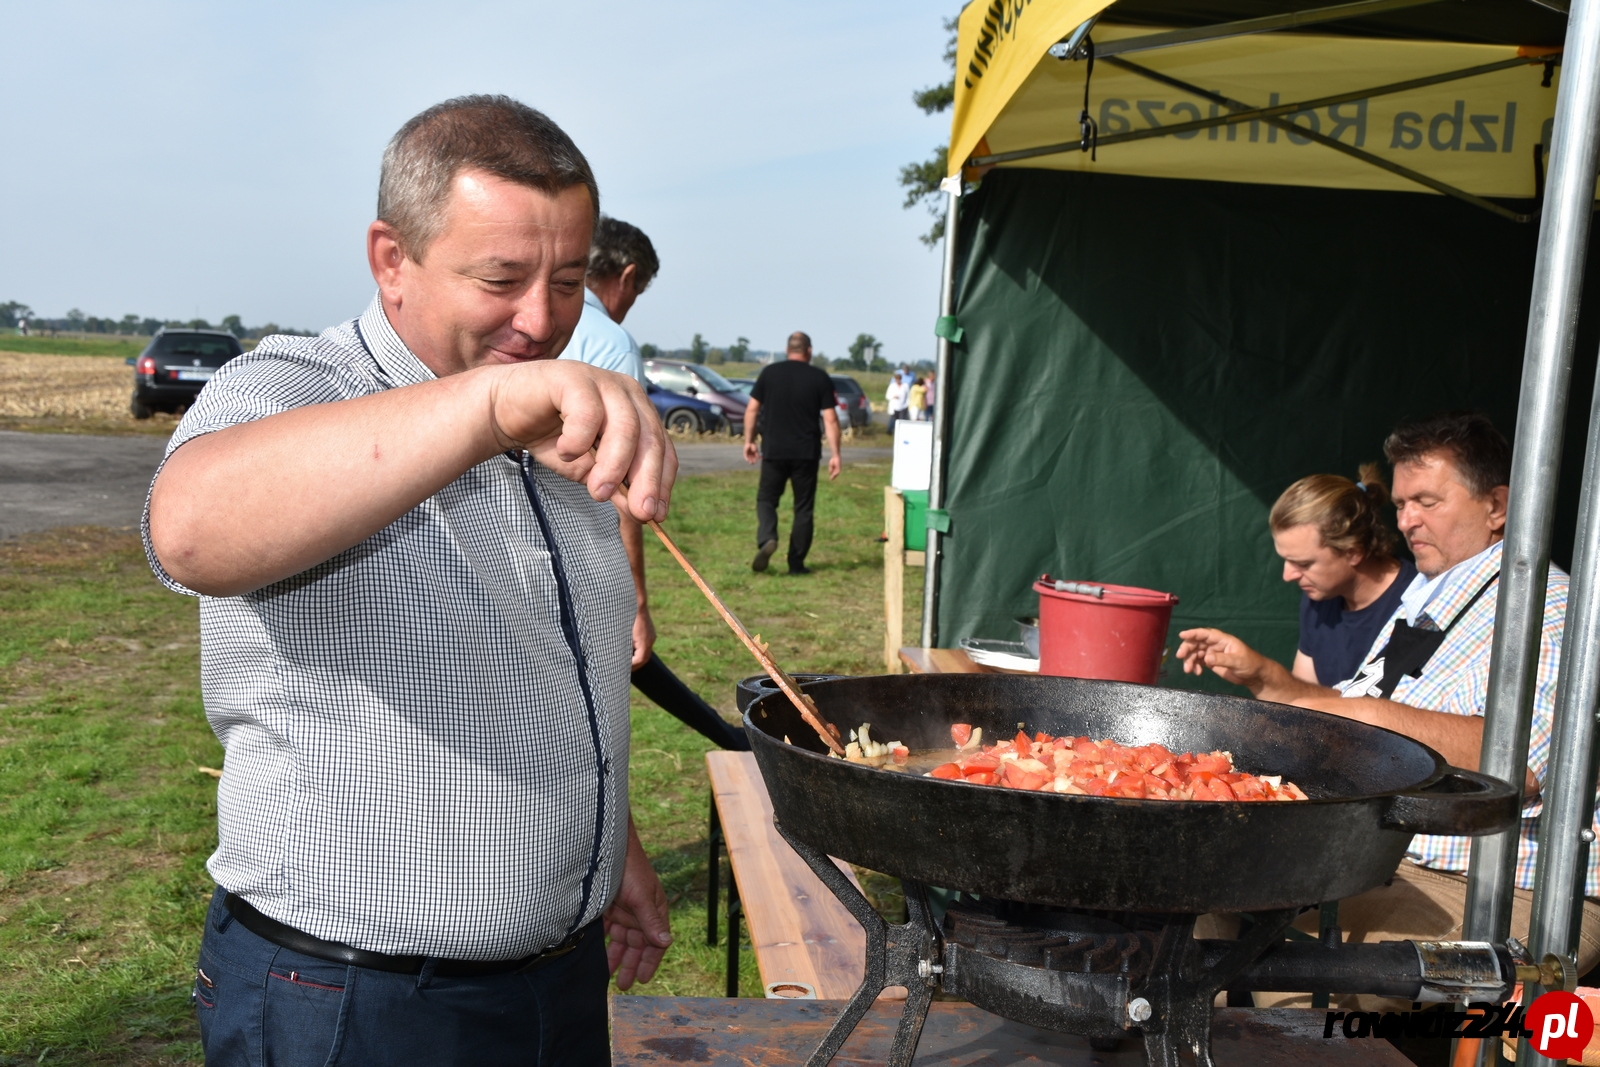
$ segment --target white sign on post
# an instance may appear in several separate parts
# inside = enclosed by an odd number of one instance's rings
[[[929,421],[914,421],[902,419],[895,423],[891,485],[899,490],[928,490],[930,485],[933,443],[933,424]]]

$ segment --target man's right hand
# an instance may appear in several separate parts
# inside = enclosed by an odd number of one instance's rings
[[[749,464],[756,464],[760,459],[760,454],[758,445],[752,441],[746,441],[743,446],[743,454],[745,461]]]
[[[309,405],[194,438],[172,453],[152,489],[149,532],[157,557],[172,578],[197,592],[220,597],[245,593],[299,573],[367,539],[486,459],[518,446],[561,475],[586,484],[595,499],[607,499],[626,478],[630,487],[629,512],[642,521],[665,517],[678,462],[644,389],[628,378],[574,361],[543,360],[524,364],[491,366],[351,400]]]
[[[524,447],[539,463],[572,481],[585,483],[596,500],[610,499],[619,484],[628,484],[628,512],[639,522],[665,519],[678,461],[653,405],[635,379],[570,361],[551,361],[500,368],[501,380],[492,387],[491,422],[503,450]]]

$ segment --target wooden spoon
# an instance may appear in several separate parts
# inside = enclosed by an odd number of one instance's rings
[[[798,683],[778,666],[767,650],[767,645],[753,637],[675,544],[658,522],[651,520],[648,525],[728,625],[834,755],[844,757],[845,751],[832,726],[824,722],[812,699],[801,691]],[[616,491],[626,504],[626,490],[620,487]]]

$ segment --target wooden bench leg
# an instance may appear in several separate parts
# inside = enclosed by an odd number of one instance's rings
[[[733,998],[738,997],[739,977],[739,951],[740,935],[739,928],[741,909],[737,888],[737,881],[730,876],[728,890],[727,921],[726,997]]]
[[[719,894],[721,840],[722,836],[714,792],[710,798],[710,806],[708,826],[708,883],[706,903],[707,925],[707,946],[716,946],[718,938],[717,909]]]

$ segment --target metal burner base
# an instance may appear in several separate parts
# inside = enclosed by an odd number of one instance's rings
[[[1092,928],[1031,929],[997,917],[988,922],[967,912],[948,938],[934,925],[922,884],[904,880],[908,922],[889,926],[833,862],[776,823],[777,830],[863,927],[866,935],[866,964],[863,982],[807,1062],[807,1067],[827,1067],[881,992],[891,985],[905,986],[908,996],[887,1063],[891,1067],[911,1066],[934,989],[939,986],[1005,1018],[1108,1043],[1140,1033],[1150,1067],[1214,1067],[1209,1036],[1214,998],[1280,939],[1300,909],[1254,913],[1251,928],[1208,965],[1202,943],[1192,937],[1196,915],[1164,916],[1155,930],[1094,929],[1092,916],[1080,919]]]
[[[907,999],[886,1064],[890,1067],[911,1067],[938,976],[942,971],[939,934],[929,911],[923,885],[904,880],[908,923],[890,927],[831,859],[788,833],[782,824],[775,820],[775,828],[859,922],[866,934],[866,964],[863,982],[807,1061],[807,1067],[827,1067],[884,989],[899,984],[907,989]]]

